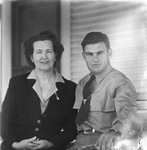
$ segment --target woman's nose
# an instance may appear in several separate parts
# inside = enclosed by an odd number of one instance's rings
[[[47,57],[47,53],[45,52],[43,52],[42,57],[45,58]]]

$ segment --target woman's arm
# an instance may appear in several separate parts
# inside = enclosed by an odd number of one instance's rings
[[[75,118],[77,114],[77,110],[75,109],[74,108],[71,112],[70,116],[63,130],[64,131],[62,131],[58,134],[52,137],[52,139],[51,137],[49,141],[53,143],[54,145],[54,147],[58,148],[66,145],[70,142],[75,139],[77,134],[77,130],[75,122]]]
[[[16,96],[17,98],[16,93],[18,92],[14,90],[16,90],[14,86],[13,85],[12,80],[11,78],[9,85],[5,98],[2,105],[1,118],[1,135],[2,139],[7,145],[11,146],[13,142],[17,141],[16,140],[15,135],[15,128],[17,127],[16,124],[17,126],[16,119]]]

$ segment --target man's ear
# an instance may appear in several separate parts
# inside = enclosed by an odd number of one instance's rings
[[[108,50],[108,54],[111,59],[112,53],[112,49],[110,47]]]
[[[85,60],[85,58],[84,51],[83,53],[82,51],[82,55]]]

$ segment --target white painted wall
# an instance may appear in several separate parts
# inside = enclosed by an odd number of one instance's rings
[[[61,0],[61,14],[60,12],[61,16],[61,43],[62,43],[64,47],[64,51],[62,55],[61,62],[61,73],[65,78],[70,79],[71,79],[71,69],[70,58],[71,56],[70,51],[71,53],[70,44],[70,0]]]
[[[1,29],[2,33],[2,48],[1,46],[2,50],[1,55],[2,61],[1,59],[2,66],[1,70],[2,74],[1,78],[2,80],[1,84],[2,82],[1,89],[2,87],[1,94],[2,92],[1,97],[1,102],[2,102],[6,93],[6,91],[8,87],[9,80],[11,76],[11,2],[10,0],[6,0],[2,2],[2,31]]]

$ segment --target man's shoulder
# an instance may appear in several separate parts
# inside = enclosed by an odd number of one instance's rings
[[[79,80],[78,84],[82,84],[82,85],[86,83],[89,79],[89,74],[86,75]]]
[[[112,82],[118,85],[127,84],[128,84],[134,87],[133,83],[132,82],[129,77],[128,77],[122,72],[116,69],[113,69],[113,70],[110,75],[109,78],[111,80],[109,80],[112,84]]]
[[[115,79],[122,79],[120,80],[125,79],[129,79],[124,73],[118,70],[113,68],[110,74],[111,77]]]

